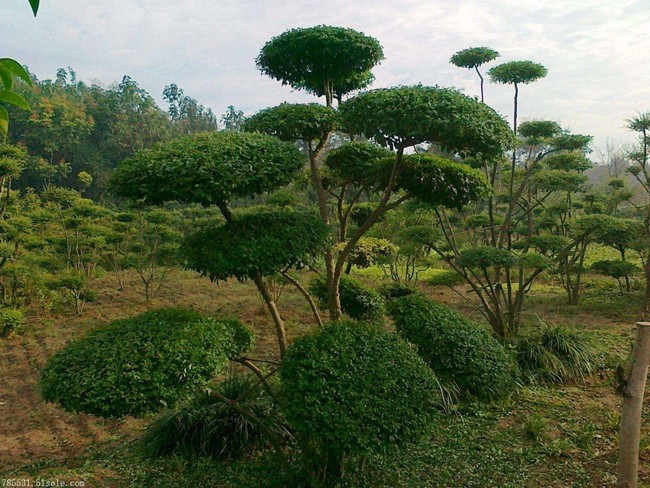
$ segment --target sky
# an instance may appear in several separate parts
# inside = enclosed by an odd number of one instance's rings
[[[132,77],[164,107],[162,93],[164,86],[174,82],[188,94],[220,115],[230,104],[248,114],[286,101],[294,103],[315,101],[314,97],[292,89],[261,75],[254,62],[264,42],[288,29],[324,24],[354,28],[381,41],[386,59],[374,70],[376,87],[415,84],[453,86],[474,97],[480,94],[476,73],[449,65],[449,56],[466,47],[489,46],[502,54],[492,65],[515,60],[531,60],[542,64],[550,71],[545,79],[520,88],[519,120],[552,119],[573,132],[592,135],[594,154],[609,143],[633,143],[635,135],[625,128],[625,120],[650,108],[650,4],[645,0],[427,0],[217,0],[42,0],[38,16],[34,18],[26,0],[1,0],[0,16],[3,20],[2,57],[11,57],[26,65],[40,79],[55,78],[56,68],[72,66],[81,81],[108,84],[119,82],[124,74]],[[486,83],[486,102],[511,122],[513,87]]]

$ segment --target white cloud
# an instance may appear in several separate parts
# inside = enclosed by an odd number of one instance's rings
[[[129,74],[160,101],[164,85],[175,82],[189,94],[221,114],[230,103],[248,112],[285,101],[305,101],[311,99],[258,74],[253,61],[265,41],[287,29],[321,24],[344,25],[377,37],[384,44],[386,59],[376,70],[376,87],[418,83],[457,86],[472,96],[478,93],[478,81],[472,72],[451,67],[447,60],[455,51],[471,46],[486,45],[501,51],[501,60],[530,59],[549,67],[548,78],[521,89],[521,119],[550,118],[563,122],[575,131],[595,135],[597,146],[607,139],[631,140],[633,136],[623,128],[624,120],[638,110],[650,109],[650,65],[645,58],[645,48],[650,40],[650,12],[642,0],[584,0],[578,3],[559,0],[437,0],[433,1],[335,0],[325,3],[313,0],[184,0],[104,0],[51,0],[43,3],[37,19],[33,19],[25,0],[5,0],[0,7],[1,18],[12,19],[3,26],[6,42],[2,55],[18,58],[41,78],[53,77],[57,67],[72,66],[83,80],[100,79],[106,84],[120,80],[123,74]],[[488,84],[486,100],[501,113],[510,116],[512,100],[512,88]]]

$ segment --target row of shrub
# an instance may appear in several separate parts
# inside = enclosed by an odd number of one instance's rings
[[[275,443],[295,442],[299,448],[303,478],[318,482],[344,477],[347,470],[361,467],[368,456],[382,455],[408,445],[427,433],[444,414],[446,391],[457,391],[463,398],[494,399],[510,391],[524,372],[525,379],[559,381],[593,372],[593,357],[579,336],[550,329],[517,345],[513,355],[486,330],[463,316],[404,286],[383,287],[381,296],[394,320],[397,335],[378,323],[346,321],[334,323],[294,341],[280,367],[276,394],[270,396],[255,378],[235,377],[213,387],[209,384],[231,358],[238,357],[252,345],[252,333],[235,320],[214,320],[188,310],[168,309],[149,312],[130,319],[117,321],[74,341],[50,360],[43,371],[42,386],[45,399],[61,403],[67,409],[105,416],[140,415],[168,408],[151,425],[144,438],[148,453],[155,455],[177,454],[225,459],[250,453],[265,446],[271,437]],[[557,356],[565,368],[559,376],[541,374],[552,362],[550,355]]]

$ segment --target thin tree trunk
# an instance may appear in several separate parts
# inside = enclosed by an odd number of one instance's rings
[[[638,322],[637,327],[637,333],[633,352],[631,368],[623,393],[623,401],[621,423],[619,461],[617,486],[625,488],[637,488],[638,478],[639,446],[643,401],[650,358],[650,322]]]
[[[287,348],[287,342],[286,333],[283,321],[271,294],[266,284],[261,276],[256,276],[254,281],[264,300],[271,314],[276,330],[276,334],[280,351],[281,358],[284,358]]]
[[[308,302],[310,307],[319,327],[323,326],[322,320],[319,313],[318,309],[313,299],[309,293],[302,285],[299,281],[295,279],[285,272],[281,272],[282,276],[288,281],[295,286]]]

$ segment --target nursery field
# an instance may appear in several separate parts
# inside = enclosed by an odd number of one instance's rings
[[[559,287],[548,281],[531,294],[525,324],[560,325],[586,333],[605,360],[598,374],[562,385],[522,386],[507,397],[492,403],[463,402],[433,425],[422,441],[390,458],[369,458],[362,473],[353,473],[349,486],[586,487],[615,486],[620,406],[614,369],[620,358],[625,358],[633,339],[636,293],[622,295],[609,283],[601,279],[590,283],[579,307],[568,307]],[[109,419],[68,412],[42,400],[38,385],[40,369],[49,357],[69,341],[110,320],[131,316],[150,307],[173,306],[191,307],[217,317],[236,315],[253,329],[257,338],[254,355],[273,359],[277,352],[271,321],[253,284],[230,281],[217,286],[191,272],[175,271],[156,299],[148,304],[134,292],[137,276],[129,274],[130,286],[120,293],[108,277],[98,284],[99,299],[80,317],[65,315],[31,316],[20,332],[0,343],[0,473],[8,479],[82,480],[86,486],[183,486],[246,487],[283,486],[274,454],[269,449],[234,461],[218,461],[208,458],[167,457],[152,459],[144,453],[139,439],[153,417]],[[290,341],[313,329],[309,307],[294,289],[286,286],[278,301],[290,317],[286,330]],[[476,311],[448,288],[423,285],[420,290],[432,298],[478,319]],[[650,483],[648,429],[643,427],[640,483]],[[380,280],[363,276],[364,282],[376,286]],[[309,279],[308,272],[302,272],[299,279]],[[464,286],[456,289],[465,294]]]

